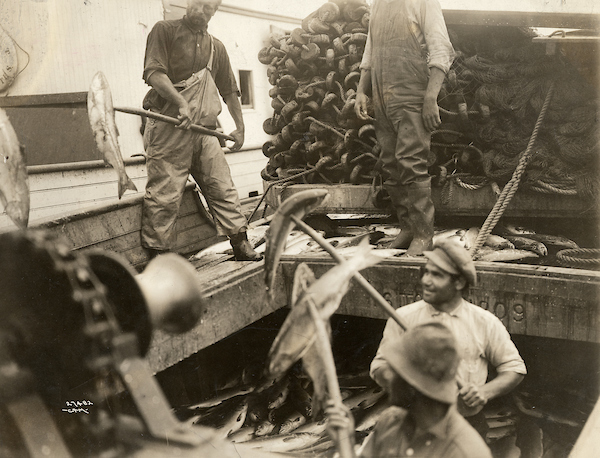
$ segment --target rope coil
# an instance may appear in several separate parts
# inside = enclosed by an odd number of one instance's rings
[[[569,267],[581,267],[600,266],[600,249],[592,249],[580,248],[578,249],[568,249],[559,251],[556,256],[558,261],[563,265]]]

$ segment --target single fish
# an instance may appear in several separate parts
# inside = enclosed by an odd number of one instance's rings
[[[325,361],[321,354],[319,347],[313,342],[306,351],[302,358],[303,367],[310,377],[313,383],[313,393],[311,401],[311,412],[317,417],[323,410],[327,401],[328,395],[327,370]],[[329,343],[331,343],[331,326],[327,319],[325,326]]]
[[[193,405],[189,406],[189,409],[204,409],[216,406],[224,402],[232,399],[239,396],[243,396],[253,392],[254,390],[254,386],[239,386],[219,391],[216,395],[209,399]]]
[[[308,418],[312,417],[312,399],[308,392],[305,390],[299,382],[294,382],[292,386],[290,394],[290,400],[296,410],[304,416]]]
[[[381,387],[377,386],[374,386],[366,390],[362,391],[355,395],[345,400],[344,403],[350,410],[361,409],[366,409],[374,405],[380,399],[385,395],[385,391]]]
[[[453,228],[449,229],[441,230],[435,232],[433,236],[433,243],[435,244],[437,241],[451,237],[459,240],[463,236],[466,231],[460,228]]]
[[[30,204],[30,198],[27,169],[22,147],[19,143],[16,133],[5,111],[0,108],[0,200],[7,214],[14,224],[23,229],[27,227],[29,218]]]
[[[364,371],[364,372],[352,374],[343,374],[338,377],[340,388],[351,389],[365,389],[373,386],[373,380],[370,376],[368,371]]]
[[[558,236],[546,234],[531,234],[527,236],[527,237],[540,242],[547,246],[552,246],[564,249],[576,249],[580,248],[578,244],[572,240],[562,236]]]
[[[92,131],[98,148],[102,154],[105,162],[116,170],[118,175],[118,195],[120,200],[127,189],[137,191],[136,186],[128,176],[126,172],[118,141],[118,130],[116,124],[111,92],[106,78],[102,72],[97,72],[94,76],[88,92],[87,101],[88,115]]]
[[[193,259],[202,259],[217,254],[222,254],[233,255],[233,250],[229,240],[224,240],[201,250],[193,256]],[[269,226],[257,226],[256,228],[250,229],[247,232],[248,241],[255,248],[265,241],[265,236]]]
[[[247,400],[243,400],[232,412],[229,417],[226,417],[222,425],[217,427],[218,432],[220,432],[219,437],[225,438],[242,428],[245,422],[248,406]]]
[[[274,285],[277,268],[289,234],[295,225],[290,216],[292,215],[301,218],[320,205],[328,194],[327,190],[319,189],[313,189],[299,192],[286,199],[278,208],[270,223],[266,238],[266,245],[264,259],[265,279],[265,283],[269,293],[269,300],[273,301],[274,295]]]
[[[547,256],[548,252],[547,248],[542,242],[523,236],[518,236],[506,235],[505,238],[513,243],[514,247],[517,249],[528,250],[533,252],[541,256]]]
[[[340,248],[344,246],[348,246],[347,243],[356,237],[342,236],[337,237],[332,237],[325,239],[335,248]],[[305,250],[308,252],[321,252],[325,250],[318,244],[314,243]]]
[[[375,224],[375,225],[370,226],[373,231],[379,231],[384,233],[386,237],[390,237],[395,238],[400,232],[400,228],[396,226]]]
[[[269,411],[265,403],[256,401],[258,402],[251,402],[248,410],[247,417],[250,423],[255,424],[259,424],[268,419],[268,415]]]
[[[259,424],[255,431],[255,436],[260,437],[268,435],[274,431],[276,427],[276,425],[272,423],[268,420],[265,420]]]
[[[314,244],[314,240],[308,235],[298,231],[298,233],[292,232],[286,243],[285,249],[283,250],[282,254],[289,255],[295,255],[306,251],[310,249]]]
[[[295,430],[306,423],[307,421],[306,417],[300,413],[296,411],[289,415],[282,423],[279,430],[279,434],[287,434]]]
[[[327,425],[327,419],[328,418],[324,417],[317,422],[311,422],[301,426],[294,431],[297,433],[308,433],[316,435],[321,435],[325,432]]]
[[[464,237],[464,245],[463,245],[465,249],[470,250],[475,244],[477,238],[479,234],[479,228],[475,227],[470,227],[465,233],[463,237]]]
[[[530,258],[538,258],[539,255],[528,250],[512,249],[494,250],[490,248],[489,250],[482,249],[478,252],[477,256],[477,260],[480,261],[494,262],[499,261],[515,261]]]
[[[527,236],[535,234],[535,231],[529,229],[522,226],[518,226],[510,223],[505,223],[496,225],[496,229],[500,235]]]
[[[251,426],[245,426],[234,432],[228,436],[229,440],[235,443],[242,443],[247,442],[251,440],[255,437],[254,435],[255,431],[255,427]]]
[[[505,238],[498,235],[493,234],[489,234],[483,244],[497,250],[508,249],[514,249],[515,245]]]
[[[288,397],[290,390],[290,381],[289,377],[285,377],[285,378],[275,385],[277,387],[272,390],[268,398],[268,402],[267,406],[269,410],[273,410],[278,409],[284,404]]]
[[[219,242],[208,247],[202,250],[193,256],[194,259],[199,259],[206,258],[212,255],[221,254],[226,254],[233,255],[233,250],[231,244],[229,240],[224,240],[226,241]]]
[[[371,430],[376,424],[379,419],[383,413],[390,405],[386,402],[380,402],[371,408],[370,408],[355,428],[356,431],[365,432]]]
[[[245,443],[237,447],[238,451],[241,451],[246,448],[247,449],[261,450],[272,453],[282,453],[295,451],[309,447],[317,443],[322,440],[321,436],[308,433],[302,433],[294,432],[289,434],[263,437],[258,438]],[[244,454],[240,452],[240,456],[244,456]]]
[[[339,306],[341,300],[348,290],[350,281],[356,272],[380,262],[381,258],[374,254],[366,238],[361,244],[355,256],[333,267],[313,283],[309,287],[298,299],[293,305],[270,349],[268,356],[268,369],[271,376],[278,377],[285,373],[295,362],[299,360],[315,341],[316,337],[316,331],[313,319],[308,309],[308,303],[312,302],[323,321],[328,321]]]

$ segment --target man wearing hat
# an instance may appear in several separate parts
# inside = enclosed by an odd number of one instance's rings
[[[423,269],[421,281],[423,300],[398,308],[396,312],[408,329],[431,320],[443,322],[451,329],[457,340],[458,353],[460,357],[456,378],[459,388],[457,408],[484,437],[488,426],[481,410],[488,401],[511,392],[524,378],[526,367],[508,332],[500,320],[492,313],[463,299],[463,291],[470,285],[476,285],[477,278],[474,264],[468,252],[461,246],[450,239],[443,239],[435,244],[433,250],[424,252],[427,262]],[[385,327],[382,340],[370,369],[371,377],[384,388],[395,373],[389,363],[389,341],[396,341],[404,331],[390,318]],[[497,376],[488,382],[488,365],[495,367]]]
[[[405,333],[386,340],[383,355],[391,373],[385,384],[391,406],[383,412],[373,431],[365,441],[360,450],[360,457],[429,457],[460,458],[464,457],[485,458],[493,456],[483,439],[457,411],[455,406],[458,390],[456,383],[456,371],[460,360],[453,332],[438,320],[412,327]],[[333,434],[340,430],[351,433],[354,429],[351,413],[330,407],[326,411],[328,418],[328,430]]]

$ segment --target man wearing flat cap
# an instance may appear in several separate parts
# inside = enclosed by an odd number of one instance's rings
[[[457,407],[459,412],[473,425],[484,438],[487,431],[487,424],[481,410],[488,401],[509,393],[522,381],[526,372],[526,367],[508,332],[500,320],[492,313],[463,299],[463,291],[470,285],[475,286],[477,281],[475,266],[468,252],[460,245],[448,238],[435,243],[433,250],[424,252],[427,262],[422,271],[421,283],[423,300],[398,308],[396,312],[408,329],[431,320],[442,322],[450,328],[456,337],[460,359],[456,377],[459,388]],[[382,340],[370,368],[371,377],[384,388],[394,373],[388,361],[389,341],[395,341],[404,331],[390,318],[385,327]],[[496,377],[488,381],[488,365],[495,367]]]
[[[456,410],[457,388],[456,373],[459,362],[456,340],[452,331],[438,320],[415,326],[404,333],[386,341],[386,350],[383,354],[390,371],[390,377],[386,381],[385,389],[391,406],[383,412],[375,427],[358,452],[360,457],[374,457],[487,458],[493,456],[484,440],[476,431]],[[353,436],[354,427],[351,413],[343,408],[330,405],[326,411],[328,418],[328,432],[338,435],[340,430]]]

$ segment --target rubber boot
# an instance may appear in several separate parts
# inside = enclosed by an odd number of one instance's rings
[[[229,235],[230,242],[233,249],[234,256],[237,261],[258,261],[262,259],[262,255],[255,251],[250,243],[247,238],[247,233],[244,231],[233,235]]]
[[[406,206],[406,187],[402,186],[386,186],[386,190],[390,197],[392,205],[397,215],[400,231],[394,240],[390,243],[389,248],[395,248],[404,249],[408,248],[413,238],[413,233],[410,220],[409,221],[408,209]]]
[[[432,250],[434,230],[434,215],[435,211],[433,203],[431,199],[431,180],[429,180],[412,183],[404,187],[406,190],[405,199],[405,204],[408,209],[408,217],[413,233],[413,238],[406,253],[407,256],[415,256],[422,255],[424,250]]]

